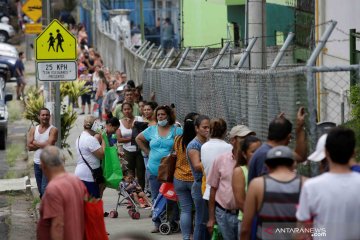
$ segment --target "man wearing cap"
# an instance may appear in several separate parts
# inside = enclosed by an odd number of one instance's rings
[[[328,134],[323,134],[319,139],[316,146],[316,150],[308,157],[308,160],[314,162],[320,162],[320,166],[319,173],[321,174],[328,171],[329,169],[329,165],[325,155],[325,146],[327,135]]]
[[[215,223],[215,218],[224,240],[232,240],[238,238],[238,215],[239,211],[237,208],[232,187],[232,179],[233,171],[237,161],[236,160],[239,156],[240,151],[243,139],[247,136],[255,133],[249,129],[244,125],[239,125],[232,128],[230,132],[230,142],[233,147],[232,151],[226,152],[215,159],[209,174],[207,177],[207,183],[211,186],[209,202],[209,220],[207,226],[211,234]]]
[[[121,104],[124,100],[124,90],[126,86],[126,85],[123,84],[119,86],[116,89],[116,94],[117,94],[116,98],[113,102],[111,108],[111,112],[112,110],[113,114],[118,104]]]
[[[360,221],[360,196],[359,192],[360,180],[360,174],[356,172],[351,171],[349,164],[355,153],[355,142],[356,144],[355,133],[351,129],[336,127],[328,133],[325,144],[325,156],[329,163],[329,172],[321,174],[321,175],[308,180],[304,185],[301,194],[299,205],[296,216],[301,225],[307,228],[314,229],[326,234],[313,239],[328,239],[332,240],[343,239],[359,239],[360,233],[359,223]]]
[[[249,185],[253,178],[266,174],[268,170],[264,164],[266,157],[267,152],[273,147],[282,145],[287,146],[291,140],[292,124],[289,120],[285,118],[283,112],[280,115],[270,122],[268,132],[268,139],[266,143],[263,143],[261,147],[257,149],[250,161],[248,180]],[[296,137],[295,157],[297,162],[301,162],[306,160],[306,146],[304,126],[305,120],[305,112],[303,107],[300,107],[297,114],[296,125],[295,129]]]
[[[270,173],[256,178],[250,183],[246,197],[243,220],[241,228],[241,239],[250,239],[253,219],[257,216],[257,222],[255,234],[257,239],[293,239],[292,232],[288,233],[278,233],[273,230],[277,228],[292,228],[296,227],[296,207],[299,200],[301,187],[306,178],[296,174],[293,170],[294,168],[294,155],[292,150],[285,146],[277,146],[270,149],[267,153],[267,157],[265,161]]]

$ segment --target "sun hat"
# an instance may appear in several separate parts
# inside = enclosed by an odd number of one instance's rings
[[[238,126],[234,126],[231,130],[229,134],[229,137],[232,138],[236,137],[236,136],[240,137],[244,137],[250,134],[256,135],[255,134],[255,132],[249,129],[247,126],[243,125],[236,125]]]
[[[327,134],[323,134],[319,139],[316,146],[316,150],[308,157],[308,160],[315,162],[319,162],[324,159],[325,159],[325,145],[327,137]]]

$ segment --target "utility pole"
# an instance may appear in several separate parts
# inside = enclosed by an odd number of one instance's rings
[[[250,69],[264,69],[267,67],[266,48],[266,10],[265,12],[266,4],[266,0],[248,0],[247,5],[248,9],[248,38],[258,37],[258,39],[255,44],[253,48],[253,52],[251,52],[250,59]]]
[[[144,43],[145,39],[144,21],[144,13],[143,4],[143,0],[140,0],[140,22],[141,38],[141,43]]]

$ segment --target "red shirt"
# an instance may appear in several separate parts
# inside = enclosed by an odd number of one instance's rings
[[[37,239],[42,240],[42,239],[46,240],[51,239],[50,234],[51,221],[53,217],[63,216],[64,222],[64,239],[69,240],[80,240],[84,239],[84,196],[86,192],[86,188],[82,182],[75,176],[68,173],[57,176],[51,180],[47,186],[45,193],[41,200],[40,211],[40,219],[37,226]]]

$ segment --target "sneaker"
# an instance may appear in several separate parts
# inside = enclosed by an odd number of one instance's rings
[[[83,112],[78,115],[84,115],[86,113]]]

